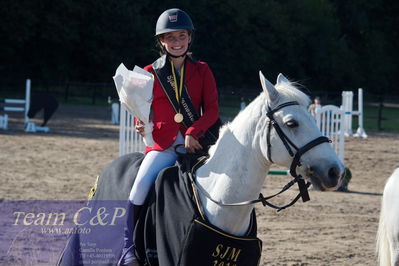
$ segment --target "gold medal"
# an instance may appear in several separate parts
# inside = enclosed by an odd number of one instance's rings
[[[174,121],[177,123],[181,123],[183,120],[183,115],[180,113],[176,113],[174,117]]]

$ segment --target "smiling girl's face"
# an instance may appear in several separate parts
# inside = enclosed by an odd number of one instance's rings
[[[176,31],[163,34],[160,38],[160,41],[167,51],[168,52],[174,56],[180,56],[182,55],[186,52],[191,41],[191,36],[187,30],[179,30],[181,31]]]

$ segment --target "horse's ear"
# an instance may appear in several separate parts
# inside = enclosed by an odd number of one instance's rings
[[[290,83],[290,81],[281,73],[280,72],[277,78],[277,82],[276,84],[286,83]]]
[[[278,91],[276,89],[272,83],[267,80],[264,76],[260,70],[259,73],[259,74],[262,87],[266,95],[270,101],[271,102],[272,102],[278,99],[279,95]]]

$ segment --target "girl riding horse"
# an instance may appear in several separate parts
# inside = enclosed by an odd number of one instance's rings
[[[188,52],[193,39],[194,27],[191,19],[187,13],[179,9],[175,8],[167,10],[160,15],[157,22],[155,35],[161,51],[161,57],[152,64],[143,68],[155,76],[155,80],[153,88],[153,99],[151,109],[151,119],[154,125],[152,134],[155,144],[151,147],[146,147],[145,156],[139,170],[128,200],[128,217],[125,232],[125,245],[119,263],[121,265],[134,265],[138,263],[134,253],[134,244],[132,239],[134,230],[134,226],[141,207],[144,203],[148,193],[160,170],[176,163],[177,156],[174,148],[180,144],[184,144],[186,151],[191,153],[204,148],[199,141],[210,127],[218,120],[219,111],[218,96],[215,79],[207,63],[195,61]],[[136,121],[136,130],[143,135],[143,125],[142,121]]]

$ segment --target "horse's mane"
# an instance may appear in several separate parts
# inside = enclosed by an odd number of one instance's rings
[[[220,130],[219,139],[223,137],[226,132],[233,130],[234,124],[240,125],[246,121],[254,119],[258,119],[266,113],[261,111],[266,107],[267,98],[263,90],[250,104],[235,117],[233,121],[225,124]],[[310,97],[297,88],[301,85],[296,82],[287,82],[281,82],[275,86],[276,90],[278,91],[280,96],[279,101],[280,104],[285,102],[292,101],[296,101],[306,109],[310,102]],[[209,154],[212,154],[216,145],[213,145],[209,151]]]

